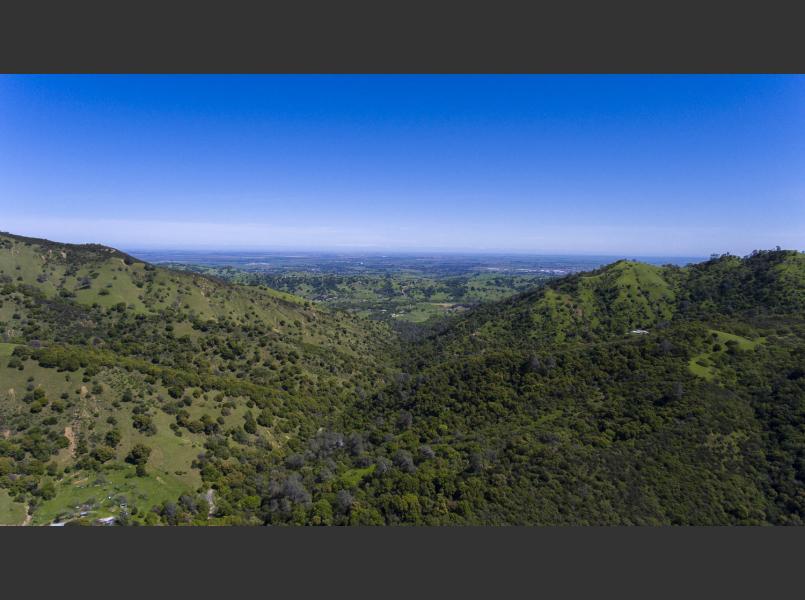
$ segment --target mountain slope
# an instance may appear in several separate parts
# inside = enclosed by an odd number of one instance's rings
[[[404,373],[382,392],[357,403],[344,419],[344,429],[327,434],[350,440],[350,449],[324,448],[318,440],[284,476],[310,491],[312,502],[349,502],[349,510],[335,522],[405,524],[801,524],[805,518],[805,375],[805,306],[802,302],[805,273],[802,253],[760,252],[744,259],[725,256],[685,269],[620,262],[591,273],[565,278],[510,300],[480,308],[425,343],[410,349]],[[264,513],[271,522],[299,522],[279,486],[265,492]],[[349,467],[356,478],[320,484],[315,475],[326,467],[332,473]],[[637,326],[649,333],[630,333]]]
[[[231,444],[282,457],[296,436],[306,439],[341,410],[357,389],[369,389],[387,377],[390,333],[383,326],[317,308],[300,298],[264,288],[231,285],[207,277],[154,267],[110,248],[93,245],[69,245],[2,234],[0,240],[0,486],[28,506],[35,524],[87,511],[94,517],[110,514],[137,522],[154,518],[148,509],[163,502],[174,503],[183,494],[197,509],[205,496],[199,459],[208,443]],[[139,443],[151,449],[145,462],[130,455]],[[206,521],[207,514],[198,509],[190,516]],[[138,460],[145,465],[134,478]],[[217,512],[225,519],[224,501]]]
[[[0,254],[0,516],[18,522],[27,512],[35,525],[66,518],[78,523],[109,515],[122,523],[207,524],[803,524],[805,515],[805,254],[785,251],[756,252],[745,258],[723,256],[681,269],[621,261],[595,271],[562,278],[506,300],[481,306],[453,320],[443,332],[402,348],[385,327],[258,286],[232,285],[212,278],[153,267],[114,250],[96,246],[75,246],[1,235]]]

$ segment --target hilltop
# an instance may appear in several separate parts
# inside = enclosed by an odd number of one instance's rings
[[[709,261],[685,267],[669,266],[663,267],[623,260],[590,272],[575,274],[553,280],[540,287],[502,302],[485,306],[455,324],[448,336],[468,335],[485,344],[506,345],[537,342],[556,343],[578,340],[589,341],[625,334],[635,329],[645,329],[677,319],[703,319],[757,312],[769,314],[794,314],[805,309],[805,253],[782,251],[755,252],[744,259],[728,255],[715,257]]]
[[[743,258],[725,255],[686,268],[619,261],[593,271],[542,281],[527,291],[459,313],[439,330],[408,343],[383,324],[260,285],[243,285],[197,272],[157,267],[102,245],[69,245],[0,233],[0,522],[87,522],[110,515],[123,524],[802,524],[805,519],[805,370],[805,254],[791,251],[762,251]]]

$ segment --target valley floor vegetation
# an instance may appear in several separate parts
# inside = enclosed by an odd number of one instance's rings
[[[72,245],[0,233],[0,524],[238,525],[758,525],[801,525],[805,517],[805,253],[776,249],[739,257],[725,255],[684,267],[620,261],[595,270],[560,277],[472,276],[423,278],[377,275],[250,274],[236,269],[166,268],[99,245]],[[424,309],[421,304],[461,306],[461,310]],[[410,328],[395,322],[404,304]]]
[[[263,286],[305,298],[327,306],[344,310],[374,320],[386,322],[402,336],[416,335],[439,326],[444,321],[484,302],[500,300],[526,290],[556,275],[552,271],[522,273],[510,270],[503,272],[467,267],[414,269],[394,262],[388,265],[386,271],[380,271],[378,267],[355,273],[345,269],[322,270],[328,265],[315,262],[312,271],[282,269],[271,271],[226,265],[167,263],[172,268],[204,274],[233,283]]]

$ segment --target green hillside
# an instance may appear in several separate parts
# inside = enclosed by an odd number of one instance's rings
[[[158,268],[101,245],[65,245],[5,234],[0,236],[0,523],[89,523],[111,515],[121,524],[336,524],[803,524],[805,506],[805,254],[788,251],[757,252],[745,258],[722,256],[685,268],[621,261],[591,272],[554,279],[525,292],[460,313],[436,333],[406,343],[386,325],[260,285],[241,285],[193,272]]]
[[[484,306],[455,321],[447,330],[409,348],[402,361],[403,372],[388,386],[348,408],[338,429],[322,431],[288,463],[274,470],[274,485],[243,482],[249,492],[264,498],[258,513],[271,523],[443,524],[802,524],[805,517],[805,370],[805,308],[800,291],[805,288],[805,262],[801,253],[778,251],[756,253],[742,260],[727,255],[690,268],[656,267],[623,261],[590,273],[563,278],[507,301]],[[217,455],[208,459],[225,471]],[[259,458],[253,457],[251,470],[258,470]]]
[[[364,322],[348,315],[320,309],[300,298],[263,288],[232,285],[203,276],[157,268],[112,249],[91,245],[66,245],[2,234],[0,244],[0,485],[17,506],[29,507],[34,524],[86,514],[86,519],[124,512],[131,522],[160,521],[161,516],[148,510],[167,501],[172,507],[181,495],[188,502],[205,502],[208,487],[202,482],[200,458],[208,444],[221,443],[283,455],[285,446],[298,436],[306,438],[331,419],[357,391],[382,383],[388,372],[390,334],[382,324]],[[140,443],[151,450],[142,469],[130,453]],[[206,522],[208,514],[192,513]]]

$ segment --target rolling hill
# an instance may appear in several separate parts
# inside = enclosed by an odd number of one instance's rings
[[[344,429],[329,434],[351,440],[352,449],[323,449],[317,440],[284,475],[306,487],[313,502],[350,506],[348,514],[334,516],[335,522],[358,524],[540,524],[544,525],[801,524],[805,515],[805,302],[805,255],[771,250],[741,259],[725,255],[688,268],[658,267],[622,261],[593,272],[563,278],[506,301],[489,304],[455,320],[444,332],[407,349],[398,378],[375,396],[356,403],[344,421]],[[302,522],[276,495],[263,508],[269,522]],[[347,468],[354,478],[321,484],[315,477],[325,467],[336,474]]]
[[[230,285],[208,277],[154,267],[113,249],[95,245],[68,245],[4,234],[0,236],[0,451],[0,471],[7,504],[12,497],[23,501],[36,524],[65,517],[127,514],[132,521],[154,520],[147,510],[159,502],[206,495],[198,462],[206,444],[238,428],[237,444],[282,453],[285,445],[299,435],[306,439],[359,390],[383,381],[387,369],[386,356],[390,356],[389,333],[382,325],[360,321],[346,314],[321,309],[297,297],[265,288]],[[151,449],[146,468],[136,475],[136,460],[129,455],[139,443]]]
[[[744,258],[722,256],[685,268],[620,261],[597,270],[556,279],[507,299],[484,304],[453,318],[447,327],[421,341],[403,342],[386,326],[258,285],[239,285],[196,273],[155,267],[113,249],[95,245],[70,245],[0,234],[0,521],[88,523],[109,515],[122,524],[502,525],[517,524],[803,524],[805,507],[805,254],[781,250],[758,252]]]

